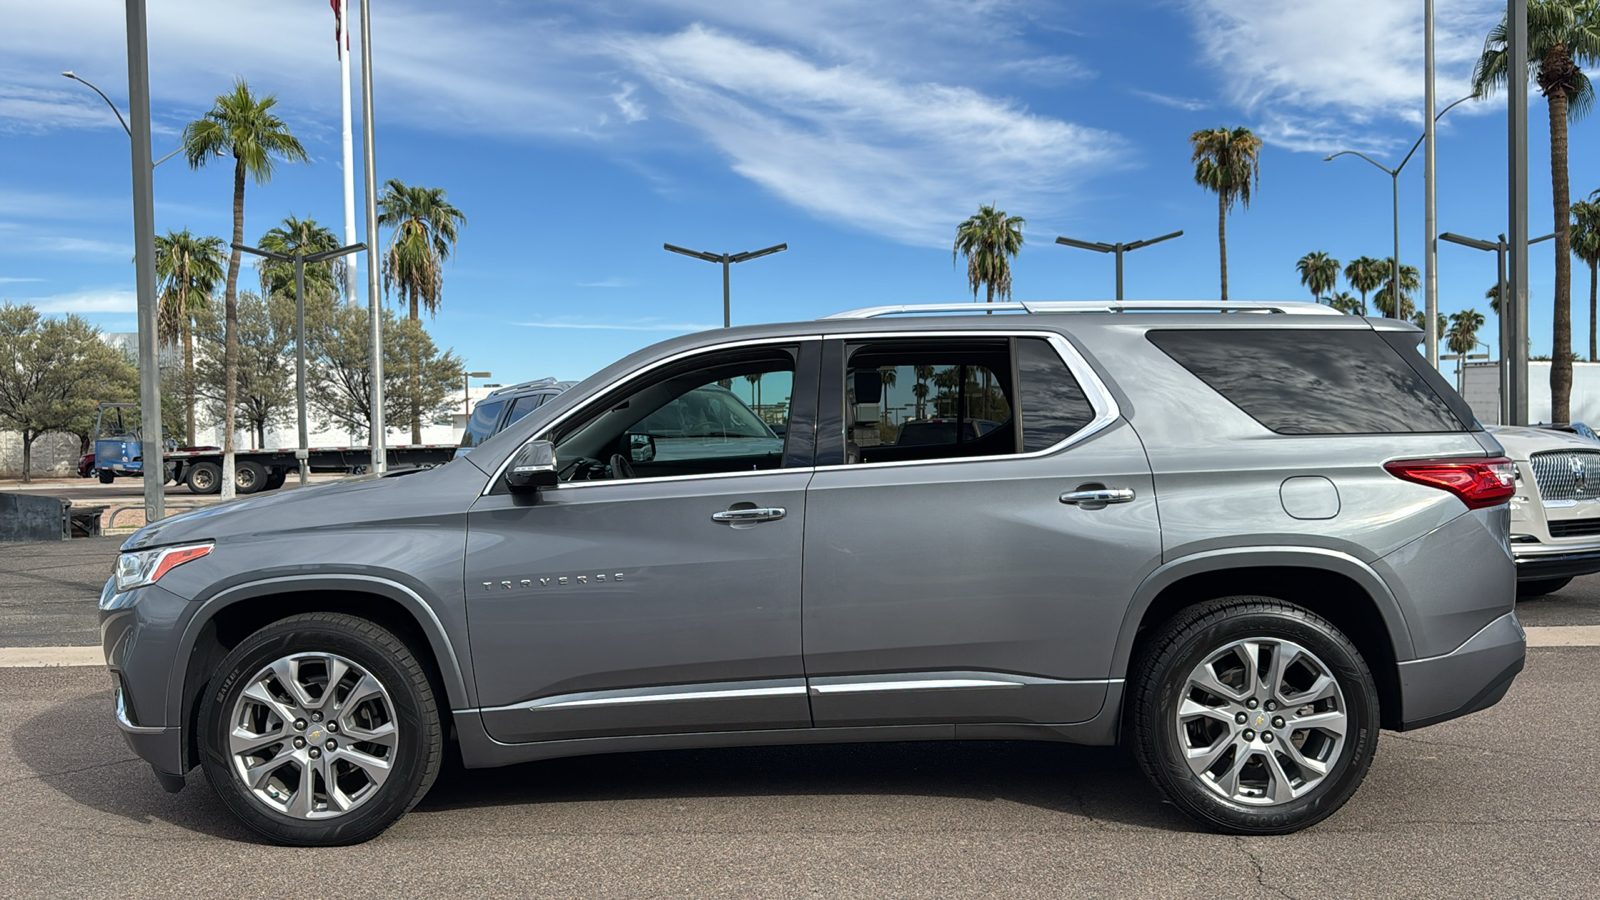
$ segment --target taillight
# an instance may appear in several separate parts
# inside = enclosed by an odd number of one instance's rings
[[[1426,460],[1402,460],[1385,463],[1385,469],[1400,479],[1448,491],[1461,499],[1469,509],[1485,508],[1506,502],[1515,494],[1515,468],[1511,460],[1503,457],[1491,458],[1434,459]]]

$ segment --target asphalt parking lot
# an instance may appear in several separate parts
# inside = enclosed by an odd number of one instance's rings
[[[338,896],[849,897],[1593,897],[1600,880],[1600,810],[1600,646],[1536,648],[1506,700],[1484,713],[1407,734],[1384,733],[1368,781],[1343,811],[1308,832],[1286,837],[1241,839],[1200,832],[1159,797],[1120,750],[1023,743],[889,744],[627,754],[545,762],[497,770],[448,770],[420,807],[379,839],[354,848],[290,850],[260,844],[234,823],[196,770],[181,794],[164,794],[111,725],[109,690],[98,667],[0,668],[0,846],[5,847],[1,895],[9,897],[329,894]],[[61,544],[0,545],[0,648],[94,644],[95,600],[119,541],[101,538]],[[1600,576],[1521,607],[1532,627],[1600,624]]]

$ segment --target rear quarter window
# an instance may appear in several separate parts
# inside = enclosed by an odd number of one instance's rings
[[[1175,361],[1268,429],[1280,434],[1305,435],[1463,432],[1470,428],[1432,384],[1378,333],[1370,330],[1294,329],[1207,330],[1152,330],[1146,337]]]

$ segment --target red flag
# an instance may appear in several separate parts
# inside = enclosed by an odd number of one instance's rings
[[[341,34],[344,36],[345,51],[349,52],[349,38],[348,34],[344,29],[340,14],[341,0],[330,0],[330,6],[334,14],[336,22],[335,38],[336,42],[336,50]]]

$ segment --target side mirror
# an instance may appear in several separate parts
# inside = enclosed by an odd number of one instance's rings
[[[656,444],[654,436],[650,434],[628,434],[629,458],[631,462],[640,463],[648,463],[654,461],[656,454]]]
[[[505,475],[508,488],[515,492],[533,491],[540,488],[553,487],[559,483],[557,463],[553,444],[547,441],[534,441],[525,445],[516,454]]]

